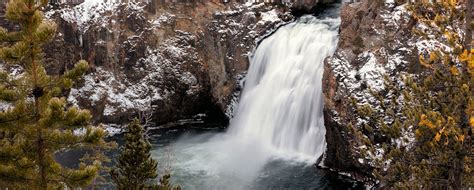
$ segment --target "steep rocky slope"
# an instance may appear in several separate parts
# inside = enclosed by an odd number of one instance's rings
[[[68,101],[93,111],[94,121],[114,125],[120,125],[128,122],[130,118],[143,111],[153,112],[153,119],[158,125],[185,119],[206,118],[225,123],[232,112],[233,105],[236,101],[240,87],[239,83],[248,68],[248,57],[259,41],[281,25],[294,19],[291,13],[312,10],[320,3],[329,3],[333,0],[316,1],[298,1],[294,3],[224,3],[220,1],[194,1],[174,3],[164,3],[158,0],[145,2],[127,2],[92,0],[88,0],[78,5],[59,5],[51,7],[46,13],[46,17],[58,23],[58,34],[53,42],[46,49],[48,73],[62,73],[66,68],[70,68],[79,59],[86,59],[91,66],[91,70],[84,78],[69,94]]]
[[[382,113],[379,103],[371,91],[382,94],[383,98],[388,99],[393,96],[390,90],[385,89],[384,76],[388,78],[400,87],[404,86],[399,76],[406,75],[414,76],[425,71],[418,62],[419,54],[426,55],[428,51],[437,48],[446,48],[443,44],[433,37],[429,39],[423,39],[412,32],[414,28],[421,30],[426,29],[426,27],[412,19],[404,0],[394,1],[390,0],[384,1],[378,1],[362,0],[362,1],[345,5],[342,10],[339,47],[334,56],[326,61],[323,81],[325,100],[324,113],[325,117],[327,149],[323,165],[338,171],[344,172],[359,180],[370,180],[374,159],[384,154],[383,147],[378,147],[373,150],[368,150],[359,136],[361,135],[375,142],[381,142],[384,138],[378,128],[365,128],[364,125],[369,122],[356,112],[357,106],[368,104],[378,112]],[[408,131],[402,131],[403,137],[395,143],[412,143],[414,138]],[[398,104],[403,100],[398,97]],[[384,121],[388,124],[392,121]]]
[[[92,68],[81,83],[69,92],[68,98],[72,103],[91,110],[94,116],[94,121],[119,125],[126,123],[140,111],[152,110],[155,123],[163,124],[183,119],[199,118],[206,114],[215,121],[227,122],[225,114],[232,115],[232,102],[236,101],[240,87],[239,83],[248,67],[248,57],[259,41],[280,25],[290,21],[294,18],[289,7],[308,10],[314,7],[316,0],[284,6],[264,4],[248,4],[213,2],[165,3],[155,0],[148,3],[130,3],[109,2],[101,3],[90,0],[76,6],[61,5],[47,11],[46,16],[58,24],[58,34],[53,42],[46,49],[48,73],[61,73],[80,59],[88,60]],[[363,1],[344,5],[341,12],[340,42],[335,56],[326,60],[323,82],[325,99],[325,117],[327,148],[323,165],[342,172],[346,172],[361,180],[367,180],[371,173],[370,157],[377,157],[381,152],[365,157],[360,154],[361,147],[349,124],[350,119],[355,117],[349,97],[354,97],[358,104],[370,103],[375,105],[374,98],[368,93],[369,89],[383,91],[383,76],[397,77],[401,73],[418,73],[422,69],[417,63],[418,53],[439,45],[436,41],[420,41],[410,30],[418,25],[409,17],[402,0],[392,1]],[[365,135],[377,138],[375,134],[366,132]],[[366,121],[361,120],[354,128]]]
[[[262,37],[277,26],[293,19],[286,7],[260,4],[223,4],[219,2],[195,3],[175,3],[163,4],[153,1],[149,3],[128,3],[87,1],[74,7],[65,6],[57,7],[47,12],[47,16],[58,23],[59,33],[54,41],[46,49],[49,60],[48,71],[60,73],[71,66],[74,62],[82,58],[88,61],[92,67],[91,71],[84,77],[84,81],[70,92],[69,99],[72,103],[93,110],[95,121],[111,124],[124,124],[139,111],[153,110],[154,120],[160,124],[207,114],[215,120],[226,121],[224,113],[228,107],[238,86],[238,80],[248,67],[248,55],[255,46],[257,39]]]

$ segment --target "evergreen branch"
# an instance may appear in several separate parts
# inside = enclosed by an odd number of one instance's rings
[[[0,124],[4,124],[12,122],[18,121],[22,119],[23,119],[28,116],[32,116],[34,114],[28,113],[22,115],[18,115],[14,118],[5,120],[0,120]],[[0,113],[2,113],[1,111]],[[1,117],[0,119],[2,119]]]

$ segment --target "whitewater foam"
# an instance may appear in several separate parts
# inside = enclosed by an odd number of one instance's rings
[[[340,23],[340,19],[318,19],[312,16],[305,16],[300,18],[295,22],[281,27],[273,34],[261,42],[250,60],[251,65],[248,72],[240,101],[234,116],[226,133],[198,136],[185,136],[172,145],[176,155],[173,167],[173,176],[182,179],[177,181],[185,182],[183,187],[193,189],[251,189],[254,182],[259,178],[260,172],[269,162],[280,159],[286,160],[285,163],[312,164],[321,156],[326,146],[323,113],[322,77],[324,66],[324,59],[332,55],[336,48],[338,37],[337,29]]]

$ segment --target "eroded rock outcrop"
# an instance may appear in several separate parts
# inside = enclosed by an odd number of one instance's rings
[[[312,9],[316,8],[316,5],[320,4],[328,4],[340,2],[340,0],[300,0],[290,1],[286,0],[282,0],[282,2],[292,9],[297,9],[309,11]]]
[[[247,3],[247,4],[213,2],[201,3],[172,3],[164,4],[157,2],[141,3],[131,2],[127,3],[109,2],[98,3],[87,1],[76,6],[61,6],[48,11],[46,16],[58,23],[59,33],[53,42],[46,47],[48,61],[47,70],[52,73],[62,73],[66,68],[70,68],[79,59],[86,59],[92,68],[81,83],[71,90],[68,98],[72,103],[91,110],[94,116],[94,121],[119,125],[128,122],[130,117],[136,116],[138,112],[151,109],[154,113],[154,120],[159,124],[200,116],[206,114],[215,121],[226,122],[225,111],[231,111],[229,107],[239,86],[238,81],[248,68],[248,56],[255,46],[257,41],[280,25],[293,19],[286,6]]]
[[[327,148],[324,165],[338,171],[349,173],[353,177],[362,181],[370,181],[372,176],[372,170],[374,159],[385,154],[382,147],[369,151],[358,135],[362,135],[374,142],[382,142],[384,137],[378,128],[370,129],[364,128],[365,124],[370,121],[365,120],[363,116],[357,114],[356,107],[367,104],[376,109],[381,109],[377,100],[370,91],[374,91],[382,94],[384,98],[391,99],[392,93],[384,87],[384,76],[388,78],[400,87],[404,84],[399,76],[421,73],[423,69],[418,62],[419,54],[443,46],[435,39],[423,40],[412,32],[413,28],[423,27],[412,19],[404,1],[376,1],[364,0],[360,2],[346,4],[341,11],[341,25],[339,46],[334,56],[326,61],[323,81],[325,101],[324,113],[325,117]],[[414,138],[407,133],[399,142],[404,143],[411,143]],[[367,156],[361,152],[370,152]]]

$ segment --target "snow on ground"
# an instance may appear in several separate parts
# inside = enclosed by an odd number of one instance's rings
[[[139,82],[129,81],[120,67],[114,70],[100,66],[95,67],[95,71],[85,76],[82,87],[72,89],[68,98],[73,104],[89,103],[93,106],[101,105],[104,109],[103,116],[112,116],[117,113],[147,107],[152,100],[167,99],[175,94],[173,87],[167,88],[165,83],[170,82],[169,77],[178,81],[184,86],[189,87],[185,94],[192,96],[204,88],[199,85],[198,79],[190,72],[181,67],[189,63],[182,64],[184,58],[197,64],[202,63],[199,59],[195,49],[188,44],[197,41],[196,36],[180,31],[176,31],[176,36],[167,39],[154,47],[147,47],[145,56],[139,59],[131,69],[140,75]],[[145,30],[150,31],[171,25],[179,18],[172,12],[167,12],[154,16],[144,17],[143,3],[130,2],[126,3],[116,0],[86,0],[85,2],[75,6],[68,6],[64,8],[46,13],[47,17],[59,16],[67,22],[77,24],[80,33],[93,32],[88,29],[104,28],[108,30],[114,30],[113,26],[122,21],[117,18],[118,13],[128,14],[127,17],[133,16],[140,20],[144,20],[149,27]],[[261,32],[268,28],[276,29],[280,25],[284,24],[281,17],[289,15],[280,14],[271,6],[267,6],[262,3],[246,3],[244,4],[235,4],[224,11],[214,13],[213,23],[216,23],[215,28],[221,39],[238,38],[246,36],[243,41],[261,36]],[[138,47],[144,41],[142,33],[137,33],[128,37],[124,44],[131,49]],[[107,45],[106,40],[98,40],[95,44]],[[227,55],[226,59],[231,60],[236,59],[233,55]],[[228,112],[230,116],[234,106],[229,106]],[[238,56],[247,56],[252,53],[248,52]],[[82,39],[80,35],[78,40],[82,45]],[[260,19],[256,24],[252,19]],[[243,42],[235,45],[245,46]],[[241,23],[251,21],[249,25]],[[233,99],[235,105],[238,99]],[[256,45],[261,38],[255,42]],[[230,19],[234,17],[240,19]]]
[[[0,101],[0,111],[6,111],[11,108],[12,104],[8,102],[2,101]]]
[[[72,23],[76,23],[80,31],[84,32],[88,30],[91,24],[98,24],[103,26],[107,26],[116,21],[111,19],[111,15],[117,12],[118,8],[122,6],[133,12],[143,12],[144,4],[139,2],[132,1],[126,2],[122,2],[119,0],[85,0],[84,2],[78,5],[61,9],[46,13],[46,16],[49,17],[56,12],[59,12],[61,18],[68,22]]]
[[[174,95],[174,91],[166,86],[166,80],[171,80],[175,79],[186,86],[191,87],[185,92],[190,96],[200,91],[201,86],[198,83],[197,79],[192,73],[185,71],[180,67],[182,62],[175,61],[186,57],[196,61],[198,56],[189,53],[194,52],[189,45],[181,44],[183,39],[171,38],[164,43],[157,49],[148,49],[145,56],[136,62],[142,66],[136,67],[126,72],[136,72],[144,75],[139,81],[135,82],[128,81],[126,77],[121,74],[114,73],[102,67],[96,67],[95,71],[83,77],[84,79],[84,86],[72,89],[67,100],[77,105],[80,100],[87,100],[94,106],[101,104],[105,106],[103,112],[103,116],[112,116],[117,113],[129,110],[143,110],[149,108],[151,102],[154,101],[168,98]]]
[[[7,72],[9,77],[12,77],[12,79],[17,79],[22,75],[24,71],[23,67],[15,65],[11,65],[7,66],[3,63],[0,63],[0,71],[3,72]],[[0,100],[0,111],[5,111],[11,108],[12,108],[13,104],[3,101]]]
[[[92,0],[86,0],[85,2],[73,7],[69,8],[61,9],[60,12],[61,16],[65,21],[73,23],[77,23],[78,26],[81,31],[86,31],[88,28],[88,24],[93,23],[104,22],[108,22],[103,16],[105,13],[115,11],[118,6],[120,2],[114,1]]]
[[[346,58],[344,51],[339,51],[331,60],[331,66],[334,74],[341,88],[337,88],[336,96],[346,94],[355,99],[359,106],[370,104],[373,109],[378,113],[383,113],[379,103],[370,91],[380,92],[385,89],[384,81],[384,77],[388,77],[398,85],[403,86],[400,76],[407,73],[400,70],[400,68],[406,68],[408,63],[405,56],[416,51],[422,52],[430,49],[442,47],[436,40],[430,41],[420,40],[417,36],[407,41],[395,41],[388,46],[384,47],[372,47],[356,56],[357,64],[351,64]],[[389,31],[395,31],[399,30],[402,24],[409,19],[409,14],[404,5],[395,7],[394,1],[386,0],[386,5],[387,9],[382,11],[380,16],[383,21],[384,26],[372,26],[376,34],[382,38],[387,35],[394,35]],[[385,153],[381,147],[375,146],[373,151],[369,151],[367,146],[357,146],[356,150],[365,150],[368,154],[366,158],[357,158],[358,163],[366,163],[373,164],[373,161],[381,157]],[[409,130],[401,133],[405,135],[394,142],[400,146],[409,146],[413,141],[412,134]],[[355,127],[362,127],[364,123],[367,123],[366,118],[360,117],[357,122]],[[393,96],[391,91],[385,95],[385,99],[389,99]],[[384,118],[385,123],[392,123],[393,119]],[[398,103],[403,103],[402,97]],[[383,29],[389,26],[389,30]],[[336,118],[335,121],[342,121]]]
[[[406,56],[419,53],[426,55],[431,51],[440,49],[448,53],[451,49],[443,43],[443,39],[439,39],[430,34],[430,29],[422,23],[418,23],[415,28],[427,32],[428,39],[423,39],[419,36],[414,36],[407,40],[403,41],[396,38],[394,42],[390,42],[389,46],[375,48],[373,47],[357,56],[358,64],[351,64],[346,58],[344,51],[339,51],[331,60],[331,66],[338,83],[341,86],[335,96],[347,94],[356,99],[357,104],[360,106],[368,103],[378,113],[385,113],[380,107],[378,102],[368,90],[371,89],[379,92],[384,89],[384,75],[401,87],[404,85],[400,77],[407,74],[416,77],[416,75],[404,72],[402,68],[406,68],[409,63]],[[389,32],[399,30],[402,25],[407,23],[409,15],[406,5],[396,6],[393,0],[386,0],[386,10],[382,10],[380,16],[383,20],[385,26],[372,26],[376,34],[382,37],[388,35],[398,35]],[[373,161],[381,157],[385,153],[380,145],[376,145],[372,151],[369,151],[367,146],[357,146],[355,150],[365,150],[369,155],[365,158],[357,158],[358,163],[366,163],[373,164]],[[402,130],[402,137],[391,142],[396,146],[412,147],[415,138],[411,127],[406,130]],[[358,119],[356,127],[360,127],[367,122],[363,117]],[[383,96],[388,100],[393,96],[393,92],[389,92]],[[389,124],[393,122],[393,118],[389,118],[385,117],[383,121]],[[403,97],[399,97],[397,101],[401,106],[404,100]],[[335,118],[335,121],[340,122],[341,119]],[[385,164],[388,166],[390,161]]]
[[[162,14],[157,18],[152,21],[151,22],[153,27],[158,28],[159,28],[164,24],[168,24],[175,20],[176,16],[170,13],[166,12],[167,13]]]
[[[435,50],[443,50],[447,52],[451,51],[449,47],[437,40],[431,39],[433,40],[420,40],[415,43],[416,44],[410,44],[413,45],[417,48],[418,52],[425,52],[423,53],[429,52]]]
[[[107,136],[112,136],[123,133],[124,131],[124,127],[119,125],[111,124],[107,125],[101,125],[97,126],[100,127],[107,132]],[[72,132],[76,135],[80,135],[85,134],[87,129],[85,127],[83,128],[77,129]]]
[[[261,13],[261,19],[258,23],[258,24],[262,24],[262,25],[266,23],[267,22],[277,22],[281,20],[278,16],[278,14],[275,9],[272,9],[272,10],[265,12]]]
[[[369,91],[371,89],[376,91],[380,91],[384,89],[384,76],[393,70],[395,68],[390,64],[380,64],[380,60],[377,60],[376,56],[371,52],[365,52],[360,54],[357,59],[364,60],[364,64],[359,68],[354,67],[348,63],[348,61],[344,59],[344,55],[340,53],[332,59],[331,63],[336,77],[338,77],[341,85],[344,85],[345,88],[339,88],[339,90],[344,90],[347,92],[339,92],[342,94],[349,94],[353,97],[358,101],[360,105],[367,103],[374,103],[375,99]]]
[[[84,86],[78,89],[72,89],[67,100],[76,105],[78,102],[78,98],[85,99],[89,99],[92,105],[95,106],[104,101],[108,103],[104,111],[104,115],[111,115],[118,111],[125,111],[126,109],[143,108],[149,107],[150,102],[155,98],[160,98],[160,94],[153,89],[150,89],[145,83],[141,83],[130,85],[126,85],[118,80],[114,74],[107,71],[100,67],[98,67],[95,72],[84,76]]]
[[[110,124],[108,125],[103,125],[104,130],[106,131],[108,136],[112,136],[123,133],[124,131],[124,127],[119,125]]]
[[[364,66],[357,71],[357,74],[366,82],[368,86],[372,87],[372,89],[379,91],[383,89],[384,89],[384,85],[383,76],[387,74],[385,69],[381,64],[377,64],[377,59],[376,59],[374,54],[372,53],[366,52],[361,55],[361,57],[368,59]]]
[[[389,10],[385,10],[384,9],[383,14],[379,15],[384,19],[384,23],[385,22],[387,27],[394,27],[398,29],[401,23],[401,20],[408,20],[409,18],[409,14],[406,8],[406,4],[404,5],[394,7],[394,9],[391,13]],[[394,0],[387,0],[386,3],[387,7],[391,7],[395,6],[395,4]]]

